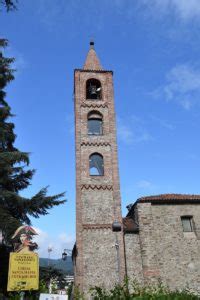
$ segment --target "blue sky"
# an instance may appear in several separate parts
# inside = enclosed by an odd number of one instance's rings
[[[53,245],[52,257],[60,257],[64,248],[71,248],[75,239],[75,167],[73,93],[73,69],[82,67],[89,47],[89,39],[94,38],[96,51],[104,68],[114,72],[115,101],[117,120],[119,163],[123,215],[126,215],[126,205],[133,202],[140,196],[164,193],[200,193],[200,141],[199,137],[200,119],[200,0],[58,0],[19,0],[18,11],[7,14],[4,10],[0,14],[0,35],[9,39],[10,45],[6,51],[7,55],[16,57],[16,80],[9,86],[7,99],[12,107],[12,112],[16,115],[15,119],[17,139],[16,144],[20,150],[31,152],[31,167],[37,170],[30,188],[22,193],[28,196],[34,194],[41,188],[48,185],[50,194],[66,191],[67,203],[50,211],[49,215],[33,221],[40,234],[38,238],[41,256],[47,256],[47,248],[49,244]]]

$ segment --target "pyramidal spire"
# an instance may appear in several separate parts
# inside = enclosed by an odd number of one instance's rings
[[[88,70],[101,70],[103,69],[98,58],[96,53],[94,49],[94,42],[92,41],[90,41],[90,48],[88,53],[87,56],[83,69]]]

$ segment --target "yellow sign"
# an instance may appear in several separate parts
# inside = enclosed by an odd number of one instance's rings
[[[38,290],[39,280],[39,263],[38,254],[36,253],[30,252],[32,253],[10,253],[9,268],[8,281],[8,285],[7,290],[10,291],[37,290]]]

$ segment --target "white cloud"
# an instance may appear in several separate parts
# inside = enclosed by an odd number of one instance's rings
[[[141,180],[136,183],[136,187],[142,189],[151,189],[155,188],[155,186],[151,181],[145,180]]]
[[[150,116],[151,120],[152,120],[156,122],[161,126],[165,128],[170,130],[174,130],[175,128],[175,126],[168,121],[157,117],[152,115]]]
[[[71,0],[53,0],[55,1],[47,0],[39,0],[37,3],[37,12],[42,23],[50,30],[61,30],[67,27],[72,28],[77,26],[81,29],[78,32],[68,30],[67,35],[71,34],[73,32],[73,37],[80,34],[80,31],[83,27],[88,29],[89,35],[95,36],[97,32],[105,28],[105,18],[110,16],[110,12],[122,16],[128,22],[132,22],[138,13],[139,12],[147,16],[152,16],[159,18],[167,14],[173,14],[179,19],[184,21],[196,19],[198,20],[200,15],[200,0],[125,0],[95,0],[97,1],[91,0],[84,1],[78,0],[75,1]],[[91,20],[94,21],[92,31],[91,30]],[[125,34],[125,30],[120,33]],[[74,16],[78,16],[75,19]]]
[[[117,131],[119,139],[127,144],[131,144],[132,143],[134,139],[133,138],[133,133],[131,129],[126,125],[121,123],[121,122],[122,121],[118,122]]]
[[[101,30],[104,25],[103,19],[105,14],[105,11],[109,11],[108,8],[109,1],[103,0],[98,4],[92,0],[87,0],[83,5],[83,1],[79,0],[73,1],[75,0],[53,0],[55,1],[49,0],[38,0],[38,7],[37,12],[42,23],[50,30],[54,30],[63,29],[63,24],[68,25],[66,24],[70,24],[70,28],[74,28],[74,30],[70,30],[67,31],[67,34],[73,34],[73,39],[75,35],[79,35],[83,27],[89,27],[90,34],[94,34],[96,31]],[[91,32],[91,18],[94,22],[93,23],[94,28]],[[79,31],[76,31],[75,29],[78,25]]]
[[[200,70],[197,69],[188,64],[182,64],[176,66],[169,71],[166,75],[166,84],[159,88],[151,94],[157,98],[164,97],[168,101],[172,101],[176,102],[181,105],[184,109],[188,110],[195,105],[200,103]]]
[[[39,247],[38,252],[40,257],[48,257],[48,247],[52,247],[51,258],[61,258],[63,250],[66,249],[72,249],[75,242],[75,237],[71,235],[67,235],[66,233],[62,232],[57,236],[51,236],[46,232],[42,230],[39,228],[35,228],[35,229],[38,234],[38,235],[34,237],[34,241],[37,243]]]
[[[185,21],[188,20],[192,19],[197,18],[200,16],[200,1],[198,0],[143,0],[140,2],[138,2],[149,9],[154,10],[154,12],[164,14],[170,12],[174,13],[181,19]]]
[[[120,140],[126,144],[130,145],[131,144],[135,144],[143,142],[147,142],[153,140],[152,136],[149,134],[142,123],[142,122],[138,117],[135,116],[129,117],[129,126],[126,121],[125,121],[120,118],[117,119],[117,132],[119,140]]]
[[[52,27],[54,27],[59,19],[62,19],[62,21],[65,14],[67,6],[68,6],[65,0],[56,0],[52,2],[53,1],[47,0],[40,0],[38,5],[39,5],[38,9],[38,13],[41,19],[42,23],[46,25],[51,28]],[[70,9],[68,12],[69,15],[71,15]]]
[[[200,15],[200,1],[198,0],[172,0],[168,2],[171,2],[172,10],[174,6],[174,8],[178,11],[177,12],[181,18],[186,19],[187,19],[195,17],[199,17]]]

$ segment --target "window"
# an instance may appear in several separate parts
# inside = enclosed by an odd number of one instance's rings
[[[95,79],[89,79],[88,81],[87,79],[86,86],[86,99],[96,100],[100,100],[102,97],[102,91],[101,82],[99,80]]]
[[[103,124],[102,119],[102,115],[98,112],[93,111],[95,112],[90,112],[88,115],[88,135],[101,135],[103,134],[103,130],[102,125]]]
[[[194,231],[194,227],[193,218],[192,216],[182,216],[181,219],[183,230],[185,232],[190,232]]]
[[[99,176],[103,176],[104,174],[103,155],[102,157],[102,155],[97,153],[94,153],[90,155],[89,160],[90,175],[95,176],[93,175]]]

